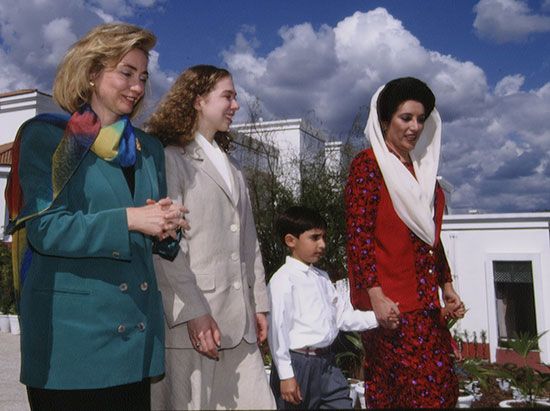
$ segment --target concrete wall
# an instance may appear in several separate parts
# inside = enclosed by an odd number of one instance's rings
[[[495,290],[493,272],[493,261],[511,261],[526,260],[532,262],[534,295],[537,327],[538,334],[550,328],[550,213],[527,213],[521,214],[455,215],[445,216],[442,232],[442,238],[454,277],[455,287],[463,299],[468,310],[466,317],[458,323],[460,331],[466,330],[471,334],[474,330],[478,335],[483,329],[487,332],[490,349],[490,357],[494,362],[498,345],[498,337]],[[545,335],[539,343],[542,362],[550,363],[550,335]]]

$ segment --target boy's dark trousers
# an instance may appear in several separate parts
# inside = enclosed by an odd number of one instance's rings
[[[292,367],[303,398],[301,403],[296,405],[286,402],[281,398],[280,391],[280,380],[275,365],[272,365],[270,380],[270,384],[274,394],[278,409],[352,409],[352,401],[350,397],[350,389],[347,381],[339,368],[334,365],[334,355],[328,351],[326,353],[315,355],[300,352],[290,351]]]

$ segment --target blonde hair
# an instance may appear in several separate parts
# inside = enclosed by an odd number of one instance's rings
[[[177,79],[169,91],[165,95],[155,111],[145,124],[146,130],[155,135],[166,145],[182,146],[193,140],[197,125],[197,112],[194,106],[195,101],[198,96],[203,96],[212,91],[219,80],[226,77],[231,77],[230,71],[210,65],[198,65],[186,69]],[[216,141],[224,151],[229,151],[231,140],[227,132],[217,132],[215,136]]]
[[[95,27],[79,40],[71,46],[58,67],[53,87],[53,98],[62,108],[70,113],[77,111],[85,104],[90,102],[93,89],[90,80],[93,75],[108,67],[113,67],[130,51],[134,49],[140,49],[148,56],[150,50],[156,45],[156,36],[149,31],[134,25],[122,23],[107,23]],[[136,105],[130,116],[136,116],[142,104],[143,97]]]

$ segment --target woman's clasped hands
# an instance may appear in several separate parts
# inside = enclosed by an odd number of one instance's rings
[[[188,211],[180,202],[174,202],[169,196],[158,201],[148,199],[145,206],[139,207],[131,207],[126,209],[128,226],[130,231],[137,231],[147,235],[154,236],[161,240],[171,236],[173,239],[177,237],[176,231],[179,229],[187,230],[190,228],[188,223],[185,218],[185,215]]]
[[[368,290],[369,296],[376,318],[381,326],[387,329],[396,329],[399,325],[400,321],[399,317],[400,313],[398,306],[400,304],[393,301],[385,295],[380,287],[373,287]]]

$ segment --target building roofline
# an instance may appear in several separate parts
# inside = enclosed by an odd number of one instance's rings
[[[51,97],[53,96],[49,94],[41,91],[37,89],[19,89],[21,90],[12,91],[8,92],[0,93],[0,98],[10,97],[27,94],[33,93],[37,93],[46,96]]]
[[[444,221],[446,224],[467,223],[491,223],[504,222],[508,223],[535,222],[550,222],[550,212],[527,212],[523,213],[502,213],[480,214],[450,214],[444,215]]]
[[[302,122],[302,118],[296,118],[294,119],[275,120],[269,121],[261,121],[245,123],[237,124],[231,127],[234,129],[239,129],[262,128],[268,128],[276,126],[300,126]]]
[[[315,129],[308,121],[301,118],[296,118],[292,119],[263,121],[237,124],[231,127],[232,130],[243,133],[258,133],[263,132],[265,133],[286,130],[297,129],[302,131],[321,141],[326,142],[328,139],[324,131],[320,129]]]

